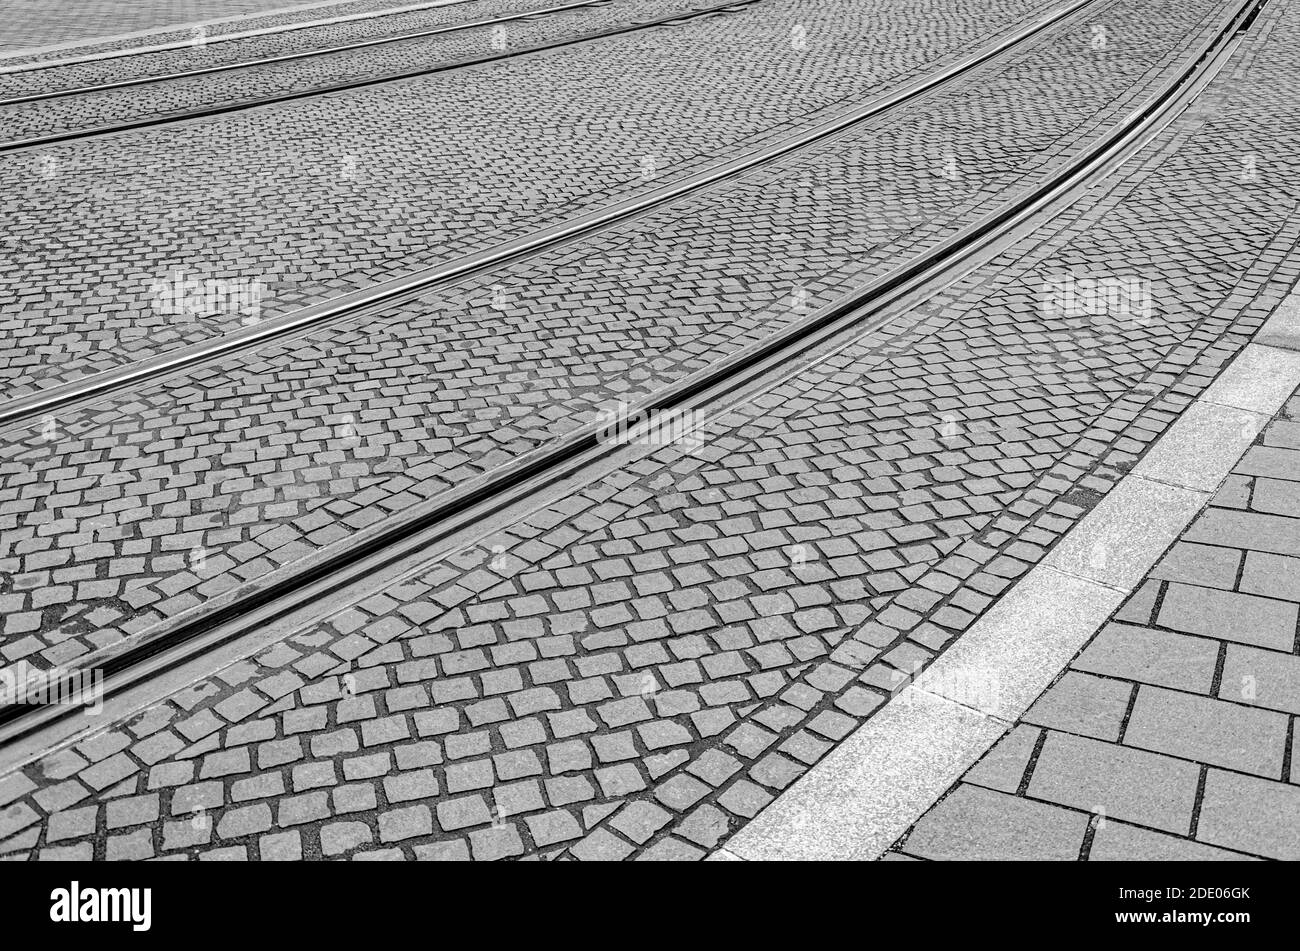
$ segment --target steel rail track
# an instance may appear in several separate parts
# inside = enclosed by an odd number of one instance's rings
[[[1144,106],[1128,115],[1074,159],[997,209],[877,279],[812,314],[649,397],[635,407],[633,418],[698,408],[702,411],[756,386],[767,390],[772,377],[798,373],[797,363],[819,347],[849,345],[851,340],[836,341],[843,333],[860,334],[886,322],[917,295],[928,296],[980,263],[976,257],[1027,228],[1032,229],[1035,216],[1071,202],[1147,143],[1185,108],[1226,64],[1242,34],[1269,0],[1243,0],[1207,41],[1183,60],[1178,70]],[[265,577],[237,593],[214,598],[215,608],[179,616],[167,630],[125,646],[92,655],[106,675],[106,693],[122,691],[315,602],[329,592],[357,583],[381,568],[417,553],[427,560],[431,548],[447,542],[479,520],[515,505],[547,486],[554,485],[620,448],[600,424],[589,424],[490,473],[358,535],[337,552],[323,551]],[[0,710],[0,747],[74,713],[75,707],[12,706]]]
[[[216,339],[176,350],[67,383],[50,387],[0,405],[0,430],[70,405],[106,395],[289,335],[405,302],[429,290],[595,232],[822,141],[946,85],[1100,0],[1071,0],[1067,5],[958,63],[856,107],[797,134],[750,151],[653,190],[431,268],[399,277],[226,334]]]
[[[608,29],[551,40],[528,47],[445,63],[326,84],[250,99],[172,111],[137,119],[22,139],[0,142],[0,155],[45,146],[253,109],[265,106],[446,72],[558,49],[740,9],[762,0],[729,0],[723,3],[646,21],[639,21]],[[602,5],[610,0],[584,0],[559,9],[569,9]],[[473,26],[482,28],[512,17],[480,21]],[[315,53],[320,56],[341,52],[336,49]]]
[[[579,8],[608,5],[614,0],[576,0],[562,5],[462,23],[445,25],[389,37],[370,38],[351,43],[187,70],[132,78],[112,82],[30,94],[0,100],[0,107],[72,97],[220,73],[229,71],[325,56],[499,24]]]

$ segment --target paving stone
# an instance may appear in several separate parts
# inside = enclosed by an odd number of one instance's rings
[[[1177,541],[1151,573],[1151,577],[1182,582],[1193,585],[1230,590],[1234,589],[1240,564],[1242,560],[1242,553],[1228,548],[1222,548]]]
[[[1239,474],[1295,482],[1300,482],[1300,452],[1283,447],[1254,445],[1250,447],[1234,468],[1234,472]]]
[[[393,804],[419,799],[435,797],[439,791],[439,785],[433,771],[429,769],[423,769],[384,778],[383,785],[386,798]]]
[[[380,840],[384,842],[401,841],[413,837],[430,834],[433,830],[433,817],[428,807],[422,804],[403,808],[391,809],[380,813],[378,817]]]
[[[574,777],[568,778],[563,777],[547,780],[545,784],[547,798],[552,806],[566,806],[574,803],[585,802],[595,797],[595,791],[590,782],[584,777]]]
[[[300,738],[294,737],[282,740],[265,742],[259,745],[257,751],[257,760],[259,768],[268,769],[295,761],[303,757],[302,744]]]
[[[1088,857],[1089,861],[1239,861],[1249,857],[1237,853],[1208,846],[1186,839],[1112,820],[1097,823]]]
[[[1207,693],[1213,681],[1220,646],[1215,641],[1169,632],[1123,624],[1109,624],[1088,644],[1071,666],[1079,670],[1199,693]]]
[[[1293,481],[1282,481],[1278,479],[1261,477],[1255,480],[1255,488],[1251,498],[1251,507],[1256,511],[1284,516],[1294,519],[1300,517],[1300,483]]]
[[[1254,855],[1283,860],[1294,860],[1300,856],[1300,787],[1212,769],[1207,776],[1196,837],[1200,841]]]
[[[1184,537],[1187,541],[1254,551],[1300,557],[1300,539],[1296,538],[1293,521],[1283,516],[1243,512],[1235,512],[1212,507],[1190,527]]]
[[[14,772],[0,779],[0,806],[7,806],[15,800],[35,789],[37,785],[21,772]]]
[[[451,832],[472,826],[488,823],[492,820],[492,815],[482,796],[477,795],[441,801],[436,806],[439,826],[445,831]]]
[[[1124,737],[1124,743],[1196,761],[1280,779],[1287,737],[1288,719],[1281,714],[1155,687],[1143,686],[1139,691]]]
[[[475,861],[490,861],[522,855],[525,850],[517,828],[514,824],[505,824],[484,829],[473,830],[469,835],[471,853]]]
[[[679,774],[660,784],[655,791],[655,797],[660,803],[677,812],[685,812],[712,791],[708,785],[692,777]]]
[[[394,748],[398,769],[406,770],[439,765],[442,761],[441,750],[437,743],[428,741],[402,744]]]
[[[715,787],[720,786],[741,769],[741,762],[720,750],[710,749],[705,751],[692,762],[687,768],[689,772]]]
[[[637,746],[635,737],[632,731],[620,731],[620,732],[593,737],[591,743],[601,763],[612,763],[639,758],[642,754]],[[648,750],[657,748],[651,747],[647,745]]]
[[[97,807],[92,807],[77,809],[57,813],[50,817],[46,833],[46,841],[53,842],[92,834],[96,827]]]
[[[272,825],[272,816],[270,807],[263,802],[254,805],[228,810],[221,817],[216,826],[217,835],[222,838],[238,838],[269,830]]]
[[[610,799],[620,798],[643,790],[646,786],[645,781],[638,769],[633,764],[622,764],[617,766],[597,770],[595,776],[605,798]]]
[[[259,840],[259,853],[262,860],[267,861],[296,861],[302,858],[301,840],[298,832],[292,831],[281,833],[274,833],[261,836]]]
[[[79,777],[96,790],[101,790],[119,782],[136,771],[138,767],[126,753],[120,753],[83,770]]]
[[[173,815],[188,814],[198,811],[218,808],[223,804],[224,798],[223,783],[212,781],[181,787],[172,792],[171,809]]]
[[[1033,772],[1027,791],[1030,797],[1091,812],[1104,812],[1106,816],[1178,834],[1186,834],[1190,827],[1199,771],[1193,764],[1146,752],[1062,733],[1049,732]]]
[[[634,850],[633,846],[603,829],[598,829],[570,848],[570,853],[581,861],[617,861],[627,858]]]
[[[1294,648],[1299,606],[1240,593],[1219,591],[1176,583],[1170,585],[1159,614],[1158,623],[1176,630],[1289,652]]]
[[[329,758],[342,754],[356,752],[359,748],[356,730],[348,728],[327,733],[313,735],[310,740],[311,756],[319,758]],[[295,748],[298,741],[296,739],[291,741],[283,741],[287,744],[291,743],[296,745],[285,747],[283,755],[290,755]],[[261,762],[261,752],[259,748],[259,764],[265,766],[273,764]],[[276,758],[268,755],[268,760]],[[264,743],[263,747],[270,746]]]
[[[1227,647],[1218,696],[1222,699],[1292,714],[1300,714],[1300,658],[1291,655],[1232,644]]]
[[[582,835],[582,830],[578,822],[568,811],[556,810],[539,815],[530,815],[524,817],[530,836],[538,846],[545,847],[578,838]]]
[[[1013,794],[1018,790],[1041,732],[1024,725],[1018,725],[1001,739],[969,770],[964,778],[966,782]]]
[[[714,849],[728,833],[730,829],[730,821],[725,813],[710,804],[703,804],[696,809],[675,829],[683,836],[705,849]]]
[[[190,848],[199,845],[204,845],[209,842],[212,832],[212,820],[199,816],[194,819],[163,823],[162,850],[167,851]]]
[[[976,786],[960,784],[918,823],[906,839],[905,852],[929,859],[998,861],[1019,860],[1074,860],[1078,858],[1088,824],[1088,817],[1078,812],[1024,799]]]
[[[470,861],[471,857],[468,845],[464,840],[449,841],[415,846],[414,850],[418,861]]]
[[[350,858],[354,861],[402,861],[405,856],[400,848],[364,850],[355,852]]]
[[[471,790],[488,788],[494,783],[494,772],[491,760],[478,760],[470,762],[450,764],[446,769],[446,779],[448,791],[454,794]]]
[[[301,824],[326,818],[329,814],[327,794],[323,790],[280,800],[277,811],[278,824],[282,827]]]
[[[352,757],[344,760],[344,777],[349,780],[367,779],[387,774],[392,769],[392,756],[387,751],[367,755]]]
[[[150,823],[158,819],[160,814],[159,797],[155,794],[112,800],[106,806],[106,824],[110,830],[145,823]]]
[[[1125,682],[1069,671],[1025,712],[1024,722],[1063,731],[1113,741],[1119,739],[1122,722],[1127,711],[1133,686]]]
[[[718,804],[733,814],[746,819],[751,818],[772,800],[772,795],[754,784],[743,780],[733,784],[717,798]]]
[[[1300,602],[1300,558],[1257,552],[1247,552],[1239,588],[1245,593],[1296,602]]]
[[[152,832],[148,827],[123,834],[108,836],[105,857],[108,861],[143,861],[154,857],[156,853],[152,840]]]
[[[94,848],[89,842],[75,845],[60,847],[46,847],[39,852],[39,861],[63,861],[90,862],[93,858]]]
[[[637,861],[698,861],[705,858],[706,852],[678,839],[667,837],[654,844],[637,857]]]
[[[296,792],[300,792],[325,786],[334,786],[339,780],[334,762],[314,762],[295,766],[292,771],[292,777],[293,787]]]
[[[545,808],[540,785],[536,780],[526,780],[520,782],[498,785],[492,791],[498,817],[520,815]]]
[[[637,844],[643,844],[671,819],[671,814],[654,804],[644,801],[634,801],[625,806],[609,823],[614,829]]]

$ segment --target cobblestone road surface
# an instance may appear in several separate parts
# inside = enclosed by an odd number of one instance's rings
[[[766,0],[742,12],[415,80],[0,157],[0,236],[11,250],[0,270],[0,330],[17,343],[0,363],[0,377],[15,394],[240,326],[250,308],[234,291],[263,289],[259,315],[264,317],[475,250],[696,169],[952,62],[1027,19],[1039,2],[916,0],[845,5],[824,0]],[[192,320],[178,321],[158,288],[176,278],[211,283],[213,302],[199,294]],[[646,11],[671,9],[678,0],[636,0]],[[796,26],[806,31],[798,49],[791,36]]]
[[[114,41],[125,34],[152,33],[150,43],[163,38],[178,39],[188,35],[177,27],[221,21],[206,28],[211,36],[244,29],[342,16],[357,12],[410,4],[414,0],[345,0],[335,3],[322,3],[317,0],[173,0],[149,0],[125,5],[118,0],[4,0],[0,6],[6,30],[0,44],[3,65],[79,55],[102,49],[140,45],[139,39]],[[41,49],[40,55],[19,55]],[[51,48],[76,46],[54,52]]]
[[[564,5],[560,0],[462,0],[458,2],[427,6],[407,12],[308,26],[257,33],[249,37],[162,50],[4,74],[0,72],[0,98],[66,90],[145,77],[153,77],[295,53],[328,49],[366,40],[398,36],[421,30],[473,22]],[[482,44],[485,51],[491,44]]]
[[[1168,60],[1147,47],[1181,53],[1201,32],[1156,16],[1143,4],[1124,3],[1109,11],[1115,31],[1133,34],[1125,48],[1098,58],[1085,23],[1075,26],[1068,42],[1044,40],[964,88],[750,178],[579,245],[539,256],[367,322],[351,322],[144,389],[34,428],[0,448],[0,510],[14,521],[8,534],[14,616],[0,643],[0,657],[61,664],[168,618],[476,476],[595,417],[600,408],[659,389],[865,281],[1003,200],[1030,175],[1080,148],[1138,102]],[[1027,78],[1069,70],[1078,95],[1047,87],[1027,93]],[[965,151],[950,165],[935,137],[950,133]],[[873,147],[887,134],[903,140],[895,150]]]
[[[1300,769],[1293,758],[1300,702],[1300,660],[1297,656],[1300,604],[1300,392],[1242,458],[1220,491],[1107,626],[1098,633],[1015,727],[923,817],[896,848],[901,854],[930,859],[1238,860],[1244,857],[1300,860]]]
[[[9,134],[16,140],[90,129],[196,109],[257,100],[320,86],[329,86],[447,64],[470,63],[512,50],[523,50],[575,36],[626,27],[637,22],[687,13],[702,4],[697,0],[623,2],[583,7],[490,26],[287,62],[261,65],[244,70],[172,80],[166,83],[3,107],[0,115]],[[561,3],[513,2],[481,5],[467,15],[467,7],[452,7],[424,14],[421,18],[434,23],[466,23],[529,10],[565,6]],[[273,56],[288,38],[301,45],[302,38],[296,32],[238,45],[246,57]],[[78,68],[76,74],[98,73],[98,82],[117,69],[112,62],[96,70]]]
[[[1272,5],[1197,110],[1188,114],[1085,201],[946,292],[726,417],[700,446],[664,446],[473,546],[71,748],[0,779],[0,851],[17,857],[398,858],[700,858],[880,706],[892,690],[959,634],[1089,509],[1230,359],[1297,280],[1293,98],[1300,6]],[[1149,751],[1205,763],[1223,804],[1260,776],[1273,768],[1271,737],[1246,752],[1162,747],[1159,703],[1195,701],[1188,689],[1153,697]],[[1129,293],[1123,314],[1058,303],[1063,286],[1093,294],[1099,281]],[[1215,846],[1240,849],[1257,826],[1234,818],[1216,834]],[[1284,810],[1290,794],[1279,767],[1267,809]],[[1255,479],[1276,479],[1288,462],[1272,451]]]

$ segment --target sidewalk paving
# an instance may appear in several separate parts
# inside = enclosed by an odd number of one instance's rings
[[[1235,467],[1213,499],[1122,606],[1015,726],[896,844],[891,854],[930,859],[1063,859],[1114,860],[1300,858],[1300,772],[1293,758],[1300,702],[1297,626],[1300,613],[1300,396],[1299,390]]]

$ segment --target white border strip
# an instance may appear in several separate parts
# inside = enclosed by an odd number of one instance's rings
[[[738,832],[709,860],[870,860],[880,857],[1019,718],[1126,599],[1209,499],[1256,437],[1300,385],[1300,296],[1294,289],[1256,336],[1144,457],[1052,551],[911,684]]]
[[[128,40],[180,32],[192,32],[196,29],[246,19],[251,21],[273,16],[354,2],[356,0],[327,0],[323,3],[316,3],[230,18],[180,24],[126,34],[93,38],[47,47],[31,48],[0,53],[0,60],[22,58],[86,46],[96,46]],[[349,22],[468,3],[476,0],[432,0],[398,7],[367,11],[325,19],[304,21],[206,37],[205,46],[227,41],[334,25]],[[76,65],[129,56],[188,48],[194,45],[191,38],[148,46],[124,47],[58,60],[43,60],[0,66],[0,75],[10,74]]]

